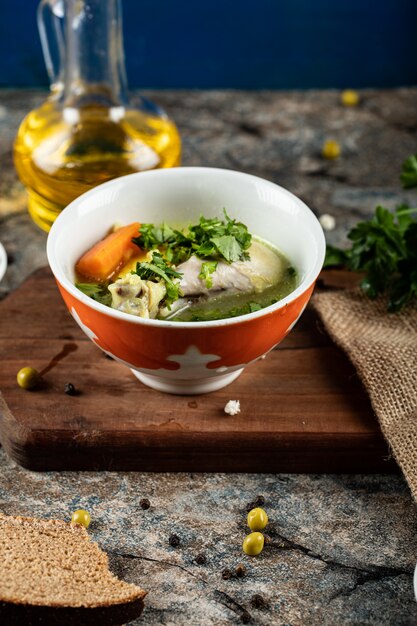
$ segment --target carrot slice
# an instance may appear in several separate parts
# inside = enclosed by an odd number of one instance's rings
[[[104,281],[108,279],[138,251],[138,247],[132,242],[132,237],[137,236],[140,227],[140,223],[132,223],[119,229],[98,242],[83,255],[76,264],[76,271],[84,276],[97,281]]]

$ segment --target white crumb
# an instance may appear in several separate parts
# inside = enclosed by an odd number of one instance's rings
[[[238,414],[239,412],[240,414],[240,401],[238,400],[229,400],[226,404],[224,408],[225,413],[233,416]]]
[[[319,221],[323,229],[324,230],[329,231],[334,230],[334,229],[336,225],[336,221],[334,216],[329,214],[324,214],[319,217]]]

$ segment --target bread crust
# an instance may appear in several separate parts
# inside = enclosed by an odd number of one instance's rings
[[[120,626],[134,620],[140,616],[144,607],[143,597],[147,594],[143,591],[143,596],[130,602],[114,605],[95,607],[57,607],[34,605],[27,605],[4,602],[0,602],[0,623],[10,626],[36,626],[40,624],[44,626],[73,626],[80,623],[84,626]]]
[[[5,560],[10,562],[10,545],[13,547],[15,532],[26,537],[24,526],[36,531],[34,541],[45,536],[50,542],[52,533],[60,540],[74,536],[76,548],[84,552],[88,548],[95,570],[102,573],[103,580],[107,580],[111,592],[113,583],[117,590],[122,589],[121,597],[109,596],[108,600],[99,594],[89,600],[73,597],[70,602],[64,602],[52,597],[44,602],[37,597],[27,592],[19,595],[19,589],[17,585],[14,593],[8,586],[3,591],[0,579],[0,623],[9,626],[28,626],[39,624],[46,626],[71,626],[78,623],[84,626],[108,626],[124,624],[137,618],[142,613],[146,592],[135,585],[121,581],[110,572],[108,566],[108,557],[90,537],[87,531],[83,526],[59,520],[47,520],[17,516],[7,516],[0,513],[0,540],[8,541],[6,552],[9,556]],[[2,536],[2,526],[5,533]],[[24,573],[21,568],[20,575]]]

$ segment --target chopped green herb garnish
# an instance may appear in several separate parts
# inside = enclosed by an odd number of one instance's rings
[[[156,282],[164,281],[166,289],[165,303],[168,307],[182,295],[178,282],[172,280],[181,278],[182,274],[176,271],[166,263],[167,262],[158,251],[154,251],[152,255],[152,262],[137,262],[136,269],[132,273],[137,274],[141,279]]]
[[[175,241],[175,234],[172,228],[165,223],[160,226],[156,226],[153,224],[146,223],[148,224],[142,224],[140,228],[140,233],[139,237],[134,238],[133,242],[140,247],[146,250],[150,250],[165,244]]]
[[[247,251],[251,244],[252,238],[246,226],[242,223],[230,218],[224,209],[224,221],[217,218],[206,218],[201,216],[199,222],[183,230],[174,230],[164,224],[159,227],[152,224],[142,224],[139,237],[133,239],[134,243],[146,251],[157,247],[162,250],[166,259],[171,263],[176,265],[187,260],[193,254],[203,259],[222,260],[229,262],[248,260],[250,255]]]
[[[248,305],[249,311],[247,312],[252,313],[260,310],[263,308],[259,303],[255,302],[249,302]],[[271,304],[275,302],[275,300],[271,303]]]
[[[212,287],[213,283],[212,275],[216,270],[218,263],[217,261],[207,261],[202,263],[201,269],[199,274],[199,278],[204,281],[208,289]]]
[[[107,286],[96,283],[75,283],[75,286],[86,295],[90,297],[96,301],[101,303],[107,306],[111,306],[112,298]]]

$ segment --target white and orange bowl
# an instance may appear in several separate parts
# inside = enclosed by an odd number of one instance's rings
[[[310,298],[325,256],[325,240],[320,224],[312,212],[301,200],[280,186],[254,176],[230,170],[196,167],[183,167],[157,170],[125,176],[98,186],[76,199],[59,215],[50,232],[47,245],[48,260],[63,298],[74,319],[90,339],[102,350],[130,368],[140,381],[157,390],[178,394],[194,394],[210,392],[221,388],[235,380],[247,365],[263,357],[287,335],[300,317]],[[208,217],[221,216],[224,206],[230,216],[246,224],[252,233],[274,245],[288,257],[298,272],[298,286],[292,293],[277,303],[254,313],[218,321],[198,322],[176,322],[144,319],[115,310],[94,301],[75,287],[74,265],[83,253],[106,234],[114,223],[128,224],[134,221],[183,225],[197,221],[201,215]]]

